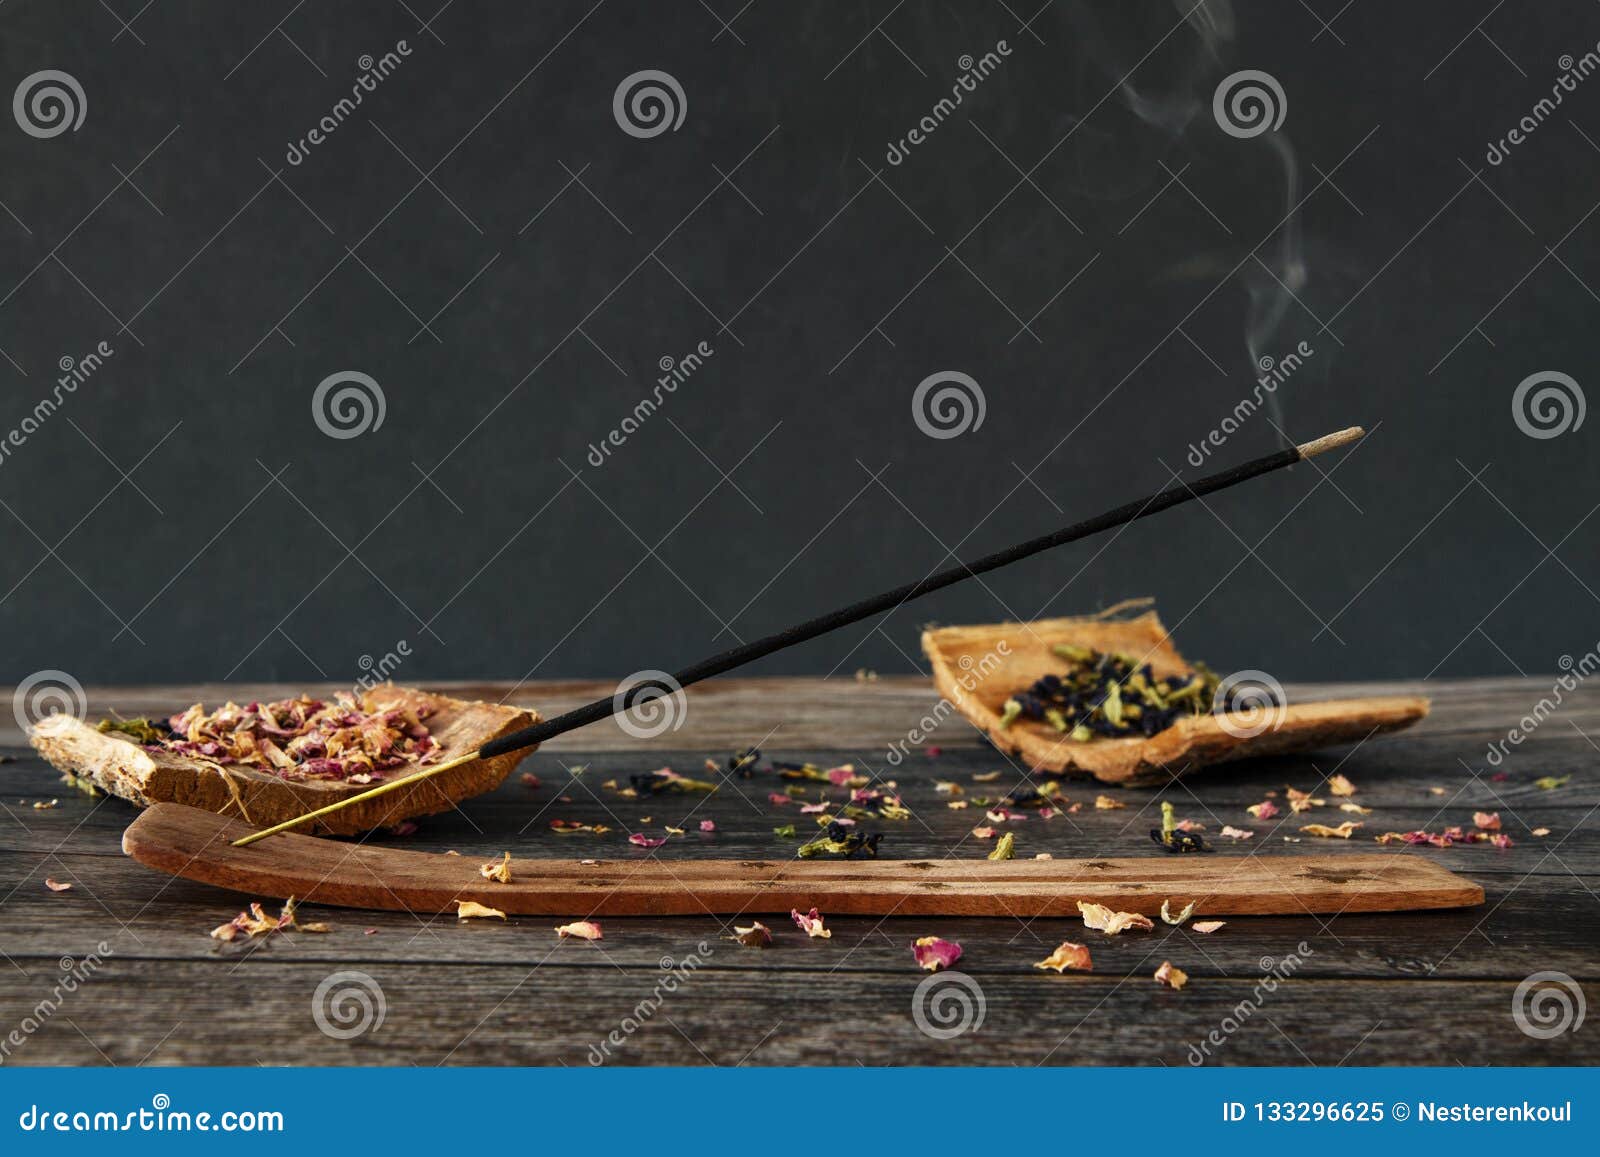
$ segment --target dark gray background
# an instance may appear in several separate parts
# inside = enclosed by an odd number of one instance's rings
[[[1156,596],[1189,654],[1286,678],[1412,676],[1547,670],[1600,637],[1594,578],[1594,422],[1549,441],[1527,438],[1511,420],[1511,391],[1532,372],[1561,369],[1587,385],[1599,308],[1600,78],[1587,81],[1498,168],[1483,155],[1600,36],[1596,4],[1337,3],[1135,4],[662,2],[233,4],[14,1],[1,8],[4,93],[45,67],[71,72],[88,96],[83,128],[45,141],[0,124],[0,436],[48,394],[58,360],[111,342],[110,362],[0,468],[0,681],[61,667],[84,681],[358,677],[361,657],[411,646],[404,679],[621,674],[689,659],[816,612],[1160,487],[1251,385],[1253,357],[1311,342],[1315,357],[1212,461],[1240,461],[1295,440],[1359,421],[1377,430],[1356,452],[1277,476],[1095,543],[1061,551],[767,661],[762,672],[911,671],[921,624],[1082,612],[1136,593]],[[1284,87],[1297,193],[1273,138],[1224,136],[1210,112],[1217,81],[1244,67],[1269,71]],[[319,434],[310,402],[318,382],[342,369],[372,374],[388,402],[383,427],[346,442]],[[911,419],[912,390],[944,369],[972,374],[988,402],[984,425],[950,441],[926,438]],[[613,89],[642,68],[672,73],[688,96],[680,131],[636,140],[613,119]],[[601,469],[584,456],[648,392],[658,362],[704,340],[717,352]],[[951,88],[961,58],[1005,39],[1012,56],[901,166],[884,153]],[[284,153],[351,88],[361,58],[402,40],[413,53],[302,165]],[[1305,266],[1297,302],[1271,294],[1287,260]]]

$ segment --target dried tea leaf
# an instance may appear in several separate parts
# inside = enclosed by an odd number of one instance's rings
[[[1207,921],[1196,921],[1190,925],[1191,930],[1205,934],[1209,934],[1218,930],[1224,926],[1226,922],[1219,920],[1211,920]]]
[[[1053,969],[1059,973],[1069,969],[1085,971],[1092,971],[1092,962],[1090,952],[1086,946],[1065,941],[1059,945],[1043,960],[1035,962],[1034,967],[1041,969]]]
[[[1562,777],[1545,776],[1535,780],[1533,785],[1542,790],[1553,790],[1562,787],[1571,780],[1571,774]]]
[[[1188,981],[1188,974],[1182,970],[1172,965],[1170,961],[1163,961],[1154,974],[1154,979],[1159,983],[1176,990],[1182,989]]]
[[[1109,935],[1115,935],[1130,929],[1145,931],[1153,930],[1154,924],[1149,918],[1141,914],[1128,912],[1114,912],[1101,904],[1079,901],[1078,906],[1087,927],[1102,931]]]
[[[506,913],[474,901],[466,900],[458,900],[458,919],[481,918],[498,918],[506,921]]]
[[[1311,824],[1303,826],[1298,830],[1304,833],[1314,836],[1329,838],[1350,839],[1355,830],[1363,826],[1359,821],[1345,821],[1335,827],[1321,824]]]
[[[569,923],[555,928],[560,939],[577,938],[591,941],[603,939],[602,929],[598,922],[585,920]]]
[[[1094,805],[1097,810],[1112,810],[1125,808],[1127,805],[1123,802],[1107,795],[1101,794],[1096,797]]]
[[[1328,790],[1335,796],[1346,797],[1354,795],[1359,790],[1345,775],[1336,773],[1328,778],[1327,783]]]
[[[994,861],[1010,860],[1014,858],[1014,848],[1015,840],[1014,833],[1008,832],[1001,836],[995,848],[988,854],[987,859]]]
[[[772,943],[772,936],[769,928],[757,920],[749,926],[734,926],[735,936],[727,938],[749,948],[766,948]]]
[[[832,932],[824,926],[824,920],[817,908],[813,907],[808,914],[803,914],[797,909],[791,909],[791,920],[811,938],[831,938]]]
[[[44,882],[45,886],[52,892],[64,892],[72,889],[74,885],[69,882],[59,882],[53,879],[47,877]]]
[[[797,838],[797,830],[795,824],[789,824],[772,829],[775,835],[784,838]]]
[[[511,881],[511,857],[509,851],[505,851],[500,861],[492,861],[480,865],[479,870],[480,874],[484,879],[508,885]]]
[[[1164,923],[1173,926],[1182,926],[1192,915],[1196,906],[1196,902],[1191,902],[1178,913],[1175,917],[1170,913],[1168,900],[1164,899],[1161,906],[1160,915]]]
[[[935,971],[952,966],[962,956],[962,949],[959,943],[949,941],[936,937],[924,937],[916,940],[911,947],[918,966],[929,971]]]

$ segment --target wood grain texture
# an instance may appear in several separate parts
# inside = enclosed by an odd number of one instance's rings
[[[598,859],[514,859],[509,883],[485,881],[476,862],[465,858],[351,844],[290,833],[241,848],[230,843],[256,829],[227,817],[164,803],[144,811],[123,835],[123,851],[149,868],[245,893],[346,907],[432,914],[453,912],[460,901],[473,901],[507,913],[580,916],[782,914],[814,907],[845,915],[1072,916],[1084,902],[1156,917],[1166,901],[1177,911],[1192,903],[1202,916],[1415,910],[1471,906],[1483,902],[1482,888],[1417,855],[1247,857],[1195,854],[1134,859],[1038,860],[680,860],[665,855],[637,863]]]
[[[334,931],[221,944],[206,934],[240,910],[242,895],[147,870],[121,854],[120,836],[137,813],[123,801],[75,794],[14,734],[0,737],[0,826],[0,1023],[15,1024],[51,990],[61,957],[109,947],[108,964],[6,1062],[15,1064],[326,1063],[589,1063],[589,1052],[654,992],[663,960],[712,950],[691,980],[603,1059],[607,1063],[1176,1064],[1254,990],[1266,958],[1303,957],[1295,974],[1206,1064],[1600,1063],[1600,1037],[1585,1029],[1541,1042],[1521,1034],[1509,1014],[1517,983],[1538,970],[1571,975],[1596,1008],[1600,935],[1600,693],[1583,687],[1495,769],[1483,753],[1551,688],[1541,678],[1304,688],[1303,695],[1424,694],[1435,709],[1412,730],[1329,751],[1231,763],[1164,790],[1062,780],[1080,813],[1014,824],[1020,857],[1168,859],[1146,837],[1164,797],[1215,835],[1226,822],[1258,832],[1220,855],[1356,857],[1417,854],[1484,887],[1484,905],[1424,912],[1232,917],[1210,937],[1157,923],[1154,932],[1105,937],[1070,918],[827,915],[832,939],[809,940],[784,919],[768,919],[777,943],[765,951],[734,945],[728,916],[606,917],[603,942],[557,941],[551,917],[513,915],[507,922],[305,907],[302,919],[329,921]],[[970,836],[983,811],[948,809],[936,779],[998,798],[1025,774],[953,718],[932,738],[945,753],[888,766],[882,755],[936,700],[924,681],[721,680],[693,690],[684,730],[641,745],[615,729],[588,728],[536,753],[522,765],[544,781],[532,789],[516,777],[380,846],[437,853],[457,849],[469,868],[509,850],[522,857],[571,856],[643,865],[652,853],[626,844],[627,831],[688,828],[666,848],[673,860],[792,857],[775,826],[811,820],[766,799],[775,777],[730,781],[715,795],[626,800],[602,785],[667,763],[689,774],[780,727],[766,745],[768,757],[854,763],[866,773],[896,780],[913,817],[883,824],[886,857],[983,863],[989,845]],[[918,983],[909,942],[931,934],[958,941],[988,1004],[984,1028],[948,1042],[925,1037],[910,1014]],[[339,970],[362,970],[382,985],[389,1012],[382,1028],[346,1042],[325,1038],[309,1015],[316,984]],[[1346,816],[1328,807],[1258,825],[1243,809],[1288,786],[1315,791],[1334,770],[1353,779],[1371,816]],[[1470,824],[1475,810],[1498,811],[1513,847],[1379,848],[1366,837],[1383,830]],[[267,688],[131,688],[119,706],[268,693]],[[1061,977],[1032,967],[1064,938],[1091,944],[1095,972]],[[596,697],[600,683],[523,686],[510,699],[552,710]],[[1299,823],[1350,818],[1366,823],[1351,842],[1300,837]],[[1191,973],[1191,985],[1176,994],[1149,979],[1163,958]],[[548,823],[556,817],[611,825],[605,837],[554,835]],[[451,688],[461,698],[500,699],[508,684]],[[1092,808],[1101,791],[1127,804],[1118,811]],[[1572,778],[1554,791],[1535,786],[1545,775]],[[65,893],[46,890],[45,877],[74,885]]]

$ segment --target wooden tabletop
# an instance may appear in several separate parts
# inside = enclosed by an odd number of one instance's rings
[[[1096,810],[1093,781],[1066,781],[1080,813],[1014,823],[1018,857],[1161,856],[1147,836],[1163,797],[1215,835],[1225,823],[1258,832],[1227,852],[1370,854],[1379,831],[1471,825],[1474,811],[1497,811],[1513,845],[1419,849],[1485,888],[1482,908],[1437,912],[1236,918],[1209,936],[1169,926],[1109,938],[1071,919],[832,917],[830,939],[809,939],[788,921],[772,921],[773,947],[743,948],[717,917],[606,919],[603,941],[557,940],[551,918],[474,921],[304,907],[299,917],[333,929],[224,944],[207,936],[250,898],[147,871],[120,854],[130,804],[80,795],[33,755],[9,716],[0,728],[0,806],[0,1055],[7,1064],[1131,1064],[1593,1064],[1600,1060],[1600,1024],[1548,1034],[1538,1018],[1558,989],[1514,1017],[1519,983],[1542,972],[1593,1007],[1600,977],[1600,695],[1582,686],[1493,767],[1487,749],[1552,693],[1553,677],[1418,684],[1290,687],[1291,698],[1395,693],[1432,695],[1434,714],[1415,730],[1348,748],[1198,771],[1170,789],[1112,789],[1125,809]],[[982,857],[991,846],[969,836],[984,809],[950,810],[935,780],[960,782],[967,796],[1000,796],[1023,776],[957,717],[939,723],[930,741],[943,749],[890,767],[884,753],[938,702],[923,679],[721,680],[693,690],[682,728],[645,743],[606,723],[566,736],[523,762],[543,785],[508,784],[385,844],[473,857],[774,858],[794,851],[774,827],[814,828],[813,817],[767,799],[784,784],[768,771],[704,794],[629,801],[602,785],[665,764],[691,775],[753,743],[769,758],[844,763],[897,784],[913,817],[878,821],[884,858]],[[264,698],[297,689],[237,685],[91,689],[90,713],[161,714],[199,700]],[[1287,786],[1313,791],[1336,769],[1355,783],[1370,817],[1339,814],[1335,797],[1314,815],[1261,823],[1244,809]],[[612,684],[442,685],[452,693],[533,704],[547,716],[612,690]],[[933,934],[962,944],[961,980],[918,972],[909,944]],[[1090,945],[1095,971],[1060,975],[1033,967],[1066,938]],[[1287,841],[1304,821],[1363,820],[1356,839]],[[687,831],[653,852],[629,846],[626,834],[671,824]],[[605,835],[555,835],[553,818],[608,825]],[[1192,977],[1181,992],[1151,980],[1166,959]],[[1572,778],[1551,790],[1535,784],[1543,776]]]

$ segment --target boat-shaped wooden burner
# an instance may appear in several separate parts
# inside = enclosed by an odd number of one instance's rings
[[[124,852],[159,871],[248,894],[337,906],[454,914],[460,901],[475,901],[509,914],[555,916],[762,915],[818,906],[830,915],[1077,917],[1079,900],[1156,917],[1164,900],[1179,909],[1193,901],[1197,915],[1303,915],[1450,908],[1482,904],[1482,888],[1413,853],[1369,853],[1145,856],[1137,858],[988,861],[984,859],[873,860],[513,859],[508,884],[485,881],[472,858],[384,848],[291,834],[239,847],[236,843],[256,830],[236,820],[180,805],[157,804],[140,815],[124,834]]]

